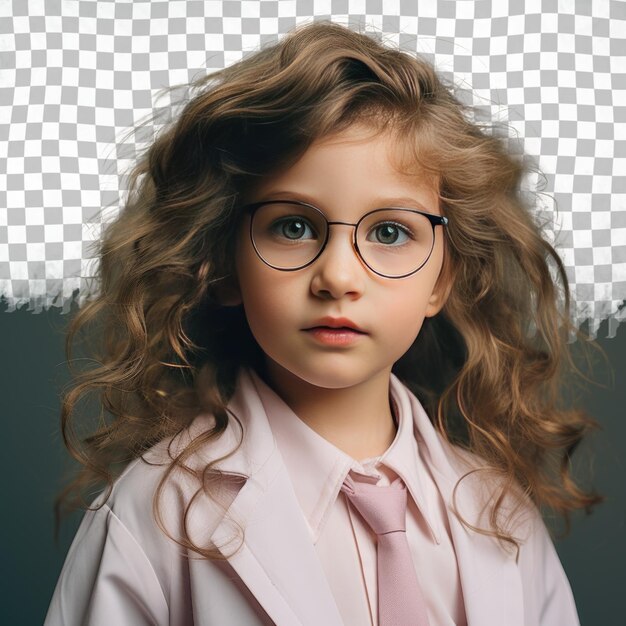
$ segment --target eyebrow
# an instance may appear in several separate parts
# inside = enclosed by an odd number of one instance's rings
[[[425,211],[431,212],[433,211],[416,200],[407,196],[394,196],[385,198],[379,197],[372,203],[378,208],[391,208],[395,207],[402,208],[418,208]],[[262,201],[284,199],[304,202],[318,207],[318,201],[314,198],[305,193],[292,191],[280,190],[263,194]],[[404,207],[400,205],[411,205]]]

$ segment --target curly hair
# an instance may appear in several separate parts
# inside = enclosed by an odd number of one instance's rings
[[[82,466],[55,501],[57,528],[62,510],[85,506],[83,495],[89,487],[106,483],[108,498],[118,471],[156,444],[185,431],[199,411],[212,413],[214,425],[172,457],[152,502],[157,519],[159,494],[176,466],[198,479],[197,495],[223,477],[213,461],[198,471],[184,463],[202,446],[220,437],[235,416],[226,409],[241,366],[258,367],[263,356],[249,329],[242,308],[220,305],[219,291],[234,273],[234,243],[244,197],[261,179],[298,159],[313,142],[364,121],[378,132],[393,133],[403,150],[399,170],[436,177],[442,213],[450,217],[443,270],[455,279],[443,311],[426,321],[412,347],[394,366],[393,372],[421,399],[437,430],[448,442],[485,460],[487,469],[502,478],[493,494],[489,529],[467,526],[520,548],[498,515],[506,497],[517,492],[520,507],[525,497],[564,516],[569,530],[569,512],[598,504],[604,498],[575,484],[570,467],[572,454],[588,431],[599,426],[585,411],[565,407],[560,389],[566,373],[583,376],[570,354],[568,337],[589,342],[571,322],[568,281],[562,262],[520,189],[527,168],[492,128],[472,121],[471,111],[425,59],[386,46],[366,34],[322,20],[297,28],[278,42],[192,83],[197,92],[131,171],[128,201],[100,239],[98,277],[101,291],[72,318],[65,343],[69,363],[79,330],[93,343],[88,349],[98,365],[79,372],[63,398],[61,421],[65,444]],[[75,431],[77,401],[88,393],[98,392],[101,409],[98,425],[83,437]],[[195,545],[186,534],[173,540],[207,558],[222,558],[214,547]]]

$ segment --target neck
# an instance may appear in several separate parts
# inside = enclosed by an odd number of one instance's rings
[[[397,430],[389,400],[390,371],[384,371],[369,379],[351,387],[334,389],[324,388],[313,385],[301,379],[274,363],[268,362],[263,375],[264,379],[303,422],[325,439],[356,460],[382,455],[389,447],[394,440]]]

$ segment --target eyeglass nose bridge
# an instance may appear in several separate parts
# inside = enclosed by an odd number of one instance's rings
[[[327,219],[327,223],[330,227],[330,225],[342,225],[351,226],[355,228],[355,229],[358,227],[359,223],[350,223],[338,221],[328,221]]]
[[[352,238],[352,247],[357,257],[363,266],[370,271],[374,271],[364,259],[358,246],[357,237],[356,235],[358,227],[362,220],[356,223],[351,223],[339,221],[330,221],[325,218],[327,226],[326,231],[326,235],[320,249],[311,262],[306,265],[312,264],[320,258],[324,252],[330,239],[330,226],[335,225],[343,225],[353,227]]]

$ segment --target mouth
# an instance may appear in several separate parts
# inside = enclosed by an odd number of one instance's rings
[[[306,328],[302,330],[309,331],[319,331],[338,334],[342,333],[349,334],[368,334],[363,331],[349,327],[341,327],[319,326],[313,326],[315,327]]]
[[[323,330],[323,331],[364,334],[368,334],[356,324],[347,318],[331,318],[327,317],[316,321],[312,326],[302,329],[306,331]]]

